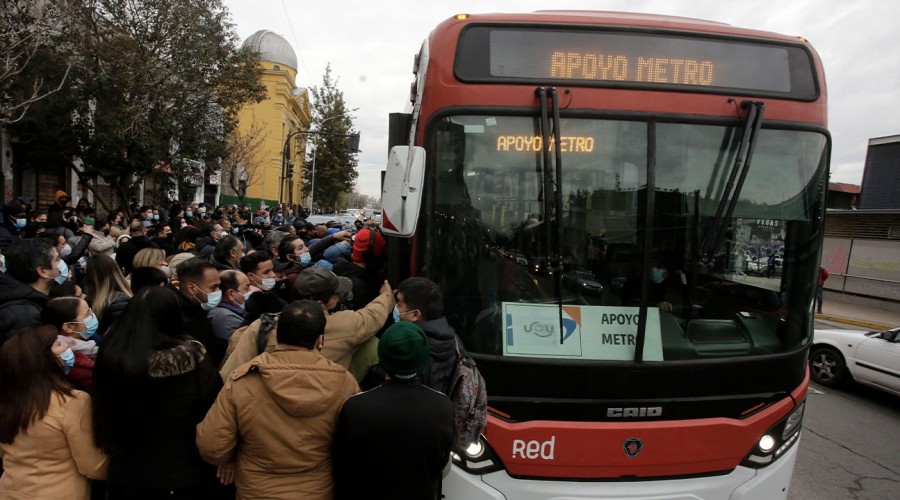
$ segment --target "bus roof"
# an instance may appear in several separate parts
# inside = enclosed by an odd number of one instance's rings
[[[571,10],[547,10],[528,13],[500,13],[468,14],[467,22],[483,22],[528,23],[537,22],[546,23],[603,25],[629,27],[696,31],[717,34],[742,36],[792,42],[805,42],[804,37],[779,34],[772,32],[735,27],[726,23],[686,17],[639,13],[608,11]],[[447,23],[459,22],[455,15],[437,27],[438,31]]]

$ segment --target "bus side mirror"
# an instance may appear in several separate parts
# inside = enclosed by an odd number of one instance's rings
[[[420,210],[424,180],[426,154],[423,147],[395,146],[390,151],[384,179],[382,195],[382,229],[383,233],[396,236],[409,237],[415,233]],[[404,181],[408,177],[408,187],[404,189]]]

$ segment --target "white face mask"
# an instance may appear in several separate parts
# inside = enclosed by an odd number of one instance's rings
[[[72,248],[67,242],[59,253],[59,256],[62,257],[68,256],[72,252]]]

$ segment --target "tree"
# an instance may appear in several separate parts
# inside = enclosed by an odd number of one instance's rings
[[[220,167],[222,178],[237,196],[241,204],[243,205],[248,187],[258,184],[262,178],[262,166],[258,157],[260,147],[266,139],[266,135],[260,127],[254,121],[249,131],[243,133],[238,129],[233,130],[228,137],[226,145],[226,154],[222,160]]]
[[[348,135],[359,133],[353,130],[353,109],[348,109],[344,100],[343,92],[337,87],[337,80],[332,79],[330,63],[326,68],[321,87],[312,87],[313,103],[313,126],[320,134],[311,137],[315,147],[307,159],[307,164],[311,166],[315,160],[315,190],[313,194],[315,205],[333,212],[337,207],[339,197],[353,188],[358,175],[357,171],[358,161],[354,153],[350,153]],[[311,172],[303,178],[302,191],[309,194],[312,182]]]
[[[49,73],[30,71],[46,54],[50,47],[57,44],[65,30],[67,18],[74,12],[73,7],[63,0],[46,0],[38,2],[33,0],[0,0],[0,126],[20,121],[32,105],[63,88],[67,80],[72,65],[64,61],[65,71]]]
[[[69,87],[45,100],[42,116],[35,116],[14,133],[24,136],[30,126],[35,147],[39,148],[41,136],[72,147],[55,153],[68,158],[80,158],[80,163],[70,165],[89,190],[98,178],[107,182],[123,207],[127,207],[137,183],[148,176],[163,172],[169,174],[155,176],[188,191],[204,165],[217,165],[227,152],[227,137],[236,126],[236,113],[242,104],[262,100],[265,91],[259,80],[255,53],[237,49],[237,36],[221,0],[87,0],[67,22],[74,27],[66,41],[73,49],[75,60]],[[46,117],[64,117],[68,124],[48,132],[40,127]]]

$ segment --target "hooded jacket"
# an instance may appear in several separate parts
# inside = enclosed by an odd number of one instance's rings
[[[454,329],[450,326],[445,317],[441,317],[437,319],[423,321],[416,323],[425,333],[429,347],[430,355],[422,374],[422,384],[442,393],[449,395],[449,386],[456,367],[458,357],[457,350],[457,337]],[[459,348],[462,353],[463,348],[461,342]]]
[[[4,343],[15,329],[30,326],[36,326],[41,324],[41,312],[48,299],[47,296],[28,285],[22,283],[4,273],[0,273],[0,346]]]
[[[313,350],[282,344],[272,352],[260,355],[231,373],[212,407],[202,422],[197,426],[196,443],[202,457],[211,464],[224,465],[237,460],[236,481],[238,498],[296,499],[331,499],[333,490],[331,451],[337,418],[344,401],[359,390],[357,383],[345,369]]]

